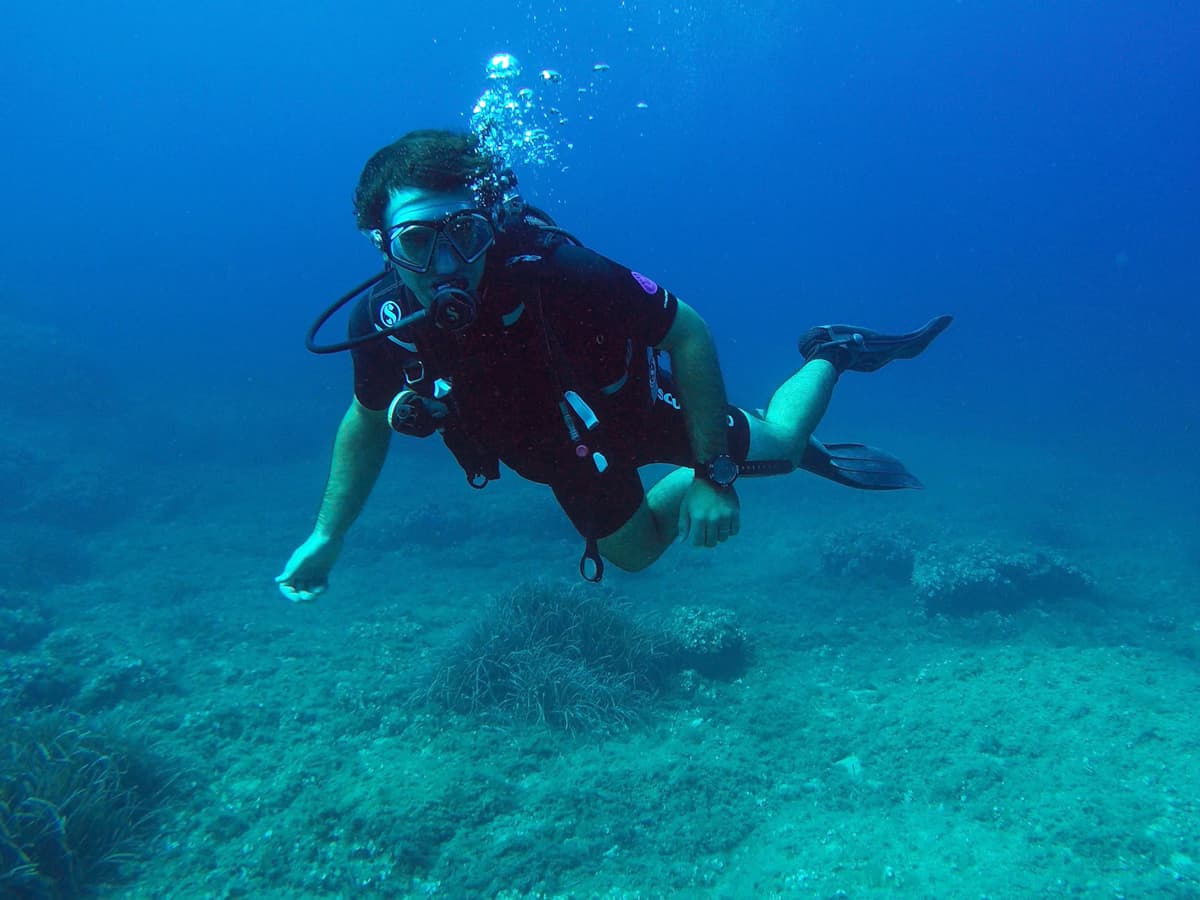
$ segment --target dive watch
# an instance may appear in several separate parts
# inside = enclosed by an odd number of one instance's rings
[[[696,477],[702,479],[719,488],[730,488],[737,479],[739,474],[739,465],[729,454],[719,454],[706,464],[700,464],[695,467]]]

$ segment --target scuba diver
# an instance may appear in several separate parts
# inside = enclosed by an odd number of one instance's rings
[[[761,413],[729,405],[713,339],[698,312],[656,282],[590,250],[519,196],[515,177],[468,132],[414,130],[373,155],[364,168],[353,197],[357,224],[384,257],[384,271],[336,302],[313,325],[306,344],[313,352],[352,352],[355,393],[335,435],[330,472],[313,532],[291,555],[275,583],[291,601],[311,601],[326,589],[330,571],[383,466],[391,435],[440,436],[476,488],[500,476],[500,462],[526,479],[547,485],[586,543],[579,570],[586,580],[599,581],[606,561],[630,572],[646,568],[676,540],[712,548],[739,533],[739,500],[734,485],[739,476],[784,474],[800,467],[849,486],[877,490],[920,487],[920,482],[891,454],[858,444],[824,444],[812,437],[843,371],[869,372],[921,353],[952,321],[943,315],[908,334],[888,334],[842,324],[813,328],[799,339],[803,366],[777,389]],[[347,341],[319,346],[315,335],[338,308],[354,300]],[[637,469],[656,462],[678,466],[646,491]]]

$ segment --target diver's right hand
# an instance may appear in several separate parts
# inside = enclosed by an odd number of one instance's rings
[[[305,602],[313,600],[327,588],[329,573],[337,559],[343,545],[343,539],[328,537],[315,532],[293,552],[280,575],[275,580],[283,596],[293,602]]]

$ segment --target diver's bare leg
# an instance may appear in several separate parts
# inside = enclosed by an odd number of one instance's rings
[[[749,417],[751,428],[749,460],[788,459],[798,465],[808,444],[809,439],[826,411],[838,378],[837,369],[828,361],[817,359],[807,363],[777,389],[770,399],[763,419]]]

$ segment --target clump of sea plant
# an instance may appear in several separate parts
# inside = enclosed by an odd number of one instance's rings
[[[64,711],[41,711],[20,716],[0,707],[0,896],[15,898],[64,898],[76,896],[120,876],[122,865],[140,856],[152,831],[151,816],[167,782],[136,750],[138,735],[125,734],[119,739],[86,729],[78,716]]]
[[[475,714],[507,723],[543,724],[570,732],[603,732],[624,727],[637,718],[644,704],[665,676],[667,662],[661,639],[652,630],[635,621],[626,608],[607,593],[593,586],[536,582],[524,584],[491,602],[480,619],[450,647],[421,697],[457,712]]]

